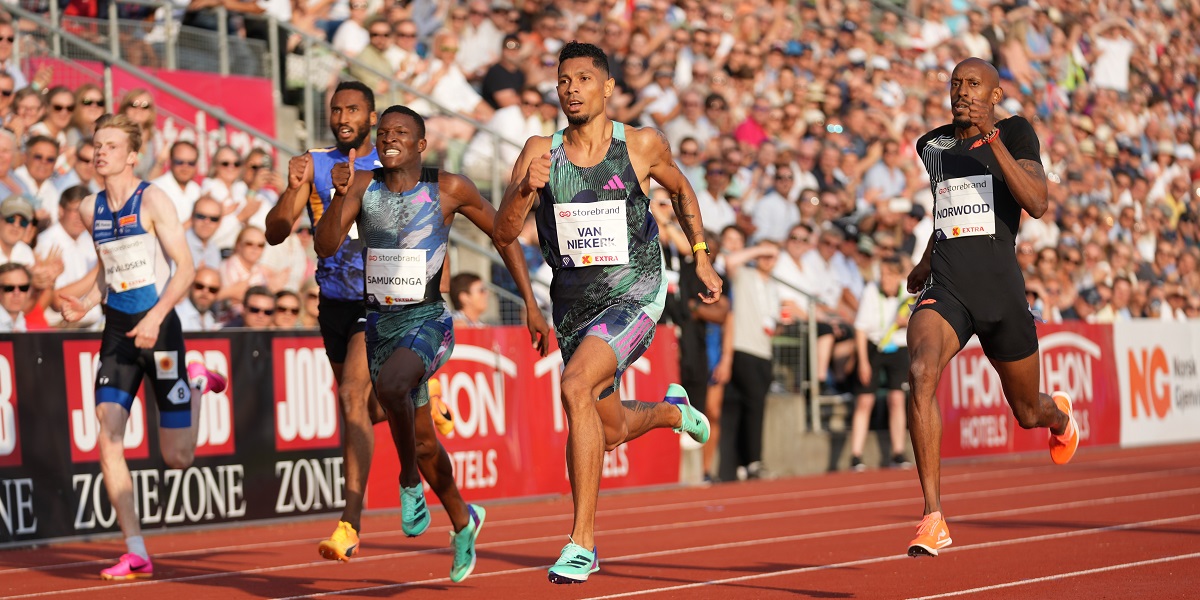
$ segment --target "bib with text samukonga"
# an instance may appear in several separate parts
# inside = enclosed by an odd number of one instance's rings
[[[115,292],[123,292],[156,284],[154,245],[157,241],[153,234],[144,233],[139,235],[125,237],[98,244],[100,258],[105,270],[105,280],[110,289]]]
[[[565,268],[627,264],[629,260],[628,243],[628,229],[626,217],[626,202],[622,200],[561,204],[554,206],[556,227],[560,254],[563,264],[557,266]]]
[[[368,304],[376,304],[382,307],[413,304],[423,302],[426,289],[426,269],[427,249],[382,249],[368,248],[364,262],[367,300]]]
[[[948,179],[937,184],[935,190],[935,204],[934,225],[939,239],[995,234],[996,222],[994,194],[994,182],[991,175],[982,175]]]

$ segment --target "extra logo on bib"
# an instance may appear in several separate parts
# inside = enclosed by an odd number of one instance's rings
[[[368,248],[364,262],[366,284],[367,302],[383,307],[418,303],[424,300],[426,285],[426,267],[427,249],[378,249]]]
[[[554,205],[559,252],[563,259],[563,267],[579,267],[624,264],[628,263],[628,232],[626,216],[626,202],[621,200]]]
[[[995,208],[993,192],[993,179],[991,175],[984,175],[949,179],[937,184],[935,191],[935,207],[934,222],[938,239],[995,234]]]
[[[152,234],[146,233],[102,243],[98,246],[101,261],[105,269],[105,280],[113,292],[123,292],[155,284],[154,244],[156,240]]]

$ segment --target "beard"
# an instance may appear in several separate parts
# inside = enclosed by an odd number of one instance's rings
[[[572,116],[568,115],[567,120],[570,125],[581,126],[585,124],[589,121],[589,117],[586,115],[578,115]]]
[[[350,142],[344,144],[338,141],[336,127],[331,126],[331,130],[334,135],[336,148],[344,154],[347,154],[350,149],[356,149],[360,147],[369,135],[370,131],[370,127],[355,130],[355,135]]]

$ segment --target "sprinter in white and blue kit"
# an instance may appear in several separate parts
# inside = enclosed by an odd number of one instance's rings
[[[149,377],[159,413],[159,446],[164,460],[169,468],[182,469],[191,465],[197,441],[197,416],[201,396],[208,391],[224,391],[225,378],[211,373],[199,362],[182,367],[186,359],[181,323],[173,308],[186,296],[196,270],[175,207],[164,192],[133,175],[142,141],[139,126],[124,116],[103,115],[97,122],[94,140],[96,173],[103,178],[105,191],[86,197],[78,209],[91,232],[103,267],[92,287],[79,297],[62,295],[62,315],[67,322],[76,322],[97,304],[102,304],[106,318],[95,385],[96,412],[101,431],[98,442],[105,487],[128,547],[114,566],[101,570],[103,580],[120,580],[151,577],[154,570],[141,535],[131,476],[124,455],[124,434],[131,407],[143,378]],[[168,259],[176,266],[172,276]]]

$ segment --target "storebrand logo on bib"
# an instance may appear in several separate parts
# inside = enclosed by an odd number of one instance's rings
[[[568,210],[564,210],[559,212],[559,216],[564,218],[572,216],[572,212]]]

